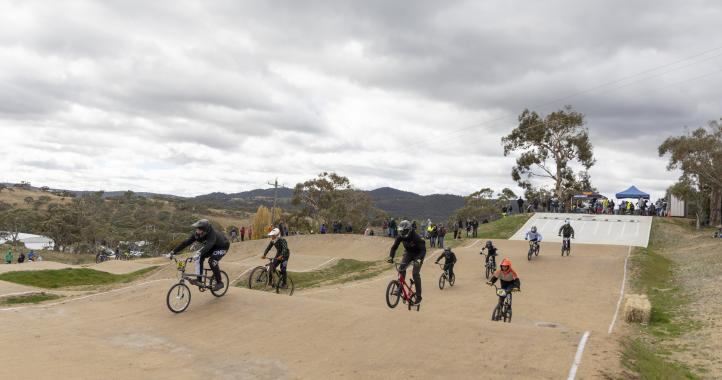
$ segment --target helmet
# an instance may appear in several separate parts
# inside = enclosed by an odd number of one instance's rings
[[[511,269],[512,264],[510,260],[508,258],[504,258],[501,263],[500,266],[500,267],[504,267],[505,266],[509,268],[507,270]]]
[[[531,231],[531,232],[535,233],[537,232],[537,228],[536,226],[532,226]]]
[[[280,230],[277,228],[275,228],[271,230],[267,236],[274,238],[279,236],[280,234]]]
[[[565,219],[565,220],[564,224],[567,225],[571,224],[570,223],[569,219]]]
[[[445,254],[447,252],[451,252],[451,248],[445,248],[444,250]]]
[[[486,243],[486,246],[489,247],[493,246],[492,241],[488,240]]]
[[[405,238],[409,236],[412,230],[412,223],[407,220],[404,220],[399,223],[398,229],[399,235],[403,238]]]
[[[201,219],[196,222],[192,224],[192,227],[202,231],[199,235],[197,232],[197,235],[202,236],[206,235],[211,228],[211,223],[206,219]]]

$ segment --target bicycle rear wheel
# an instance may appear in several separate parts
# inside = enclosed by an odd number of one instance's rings
[[[294,286],[293,281],[291,278],[287,273],[286,278],[286,283],[282,285],[280,283],[280,275],[277,274],[277,283],[276,290],[277,294],[292,295],[294,291]]]
[[[440,276],[438,284],[439,288],[439,289],[443,290],[445,286],[446,277],[445,276],[443,272]]]
[[[214,277],[213,276],[210,282],[211,289],[211,293],[216,297],[221,297],[226,294],[227,291],[230,285],[228,276],[226,272],[221,270],[220,275],[221,273],[221,279],[224,285],[225,286],[221,289],[217,291],[213,290],[215,283],[216,282]]]
[[[248,285],[248,289],[261,290],[266,288],[268,284],[268,273],[266,267],[262,266],[254,268],[249,276]]]
[[[506,312],[504,314],[504,322],[509,323],[511,323],[512,317],[512,312],[511,308],[507,308]]]
[[[398,305],[401,295],[401,288],[399,283],[397,280],[393,280],[388,284],[386,294],[386,302],[389,308],[394,308]]]
[[[170,288],[167,295],[167,306],[169,310],[175,313],[180,313],[186,310],[190,303],[191,298],[191,294],[190,290],[187,285],[181,283],[177,283]]]

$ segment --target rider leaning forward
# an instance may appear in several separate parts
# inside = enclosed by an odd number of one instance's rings
[[[420,272],[426,253],[426,241],[418,235],[413,227],[412,223],[406,220],[399,223],[398,229],[399,235],[395,240],[390,250],[388,262],[392,263],[399,245],[403,244],[405,251],[401,262],[399,268],[400,273],[406,274],[406,270],[409,264],[413,263],[413,269],[412,274],[415,287],[416,298],[415,303],[419,305],[422,299],[421,294],[422,289],[421,282]]]
[[[496,271],[491,279],[486,283],[490,286],[495,284],[498,279],[501,284],[501,288],[508,292],[515,290],[520,290],[520,280],[518,275],[512,268],[512,263],[508,258],[504,258],[501,263],[500,269]]]
[[[197,230],[184,241],[177,246],[170,254],[171,257],[197,241],[203,244],[203,246],[199,253],[197,272],[197,280],[189,279],[190,283],[197,286],[203,282],[201,276],[205,260],[209,258],[209,263],[215,279],[214,291],[223,289],[224,285],[221,278],[219,262],[226,254],[230,246],[229,241],[222,232],[215,230],[207,219],[202,219],[191,225]]]

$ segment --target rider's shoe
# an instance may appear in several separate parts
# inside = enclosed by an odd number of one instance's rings
[[[191,278],[187,280],[189,281],[189,283],[194,286],[200,286],[202,285],[201,282],[196,279]]]
[[[222,290],[224,288],[224,284],[221,282],[216,282],[213,287],[213,290],[216,291]]]

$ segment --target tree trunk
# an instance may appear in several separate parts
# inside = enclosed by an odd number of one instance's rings
[[[722,222],[722,188],[716,187],[712,189],[710,196],[710,213],[709,220],[710,226],[719,226]]]
[[[699,212],[696,212],[696,228],[698,231],[701,227],[701,217]]]

